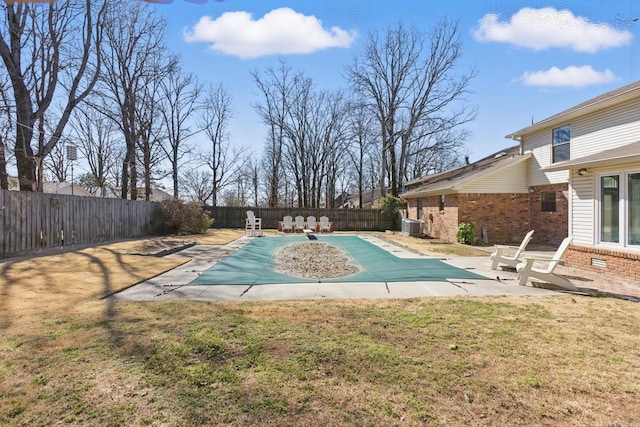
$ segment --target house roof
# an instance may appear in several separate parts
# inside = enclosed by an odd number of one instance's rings
[[[562,162],[556,163],[550,166],[540,169],[544,172],[550,172],[573,169],[604,166],[629,162],[640,162],[640,142],[633,143],[600,152],[590,155]]]
[[[77,184],[68,182],[43,182],[43,193],[54,194],[63,194],[68,195],[83,196],[88,197],[92,196],[89,192]]]
[[[520,155],[520,146],[516,145],[486,157],[473,163],[432,175],[429,175],[406,183],[406,187],[414,187],[399,195],[403,198],[407,198],[423,196],[427,195],[463,192],[465,186],[478,179],[495,173],[507,167],[529,159],[533,155],[529,152]]]
[[[542,129],[563,124],[577,117],[624,102],[630,99],[640,97],[640,80],[598,96],[561,112],[522,129],[518,131],[505,136],[506,138],[515,139]]]

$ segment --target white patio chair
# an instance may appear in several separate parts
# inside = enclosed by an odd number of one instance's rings
[[[293,218],[289,215],[283,217],[282,231],[285,232],[290,231],[288,232],[292,232],[294,231],[293,226]]]
[[[309,229],[314,232],[318,231],[315,229],[317,228],[316,217],[314,216],[308,216],[307,219],[307,229]]]
[[[331,231],[330,227],[329,218],[326,216],[321,216],[319,220],[319,232],[323,232],[324,231],[329,232]]]
[[[245,232],[245,236],[249,232],[251,236],[257,236],[262,235],[261,218],[256,218],[253,211],[250,210],[246,212]]]
[[[498,245],[494,245],[495,251],[489,256],[492,261],[491,270],[497,270],[499,263],[505,264],[509,267],[515,268],[520,261],[519,258],[521,254],[525,249],[529,242],[531,241],[534,230],[532,230],[527,233],[519,246]]]
[[[525,255],[522,263],[517,264],[516,268],[520,285],[526,285],[527,281],[533,279],[537,279],[541,282],[548,283],[567,290],[577,290],[577,287],[571,283],[568,279],[553,273],[558,264],[563,264],[562,258],[572,240],[572,235],[563,240],[553,257],[529,256]],[[534,262],[547,262],[546,267],[535,267]]]
[[[297,230],[304,231],[304,222],[305,218],[302,216],[296,216],[295,219],[295,224],[294,228],[295,232],[299,231]]]

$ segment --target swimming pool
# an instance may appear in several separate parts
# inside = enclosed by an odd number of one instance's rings
[[[438,259],[426,258],[400,258],[385,250],[357,236],[318,236],[314,241],[327,243],[342,249],[352,262],[360,267],[360,272],[349,276],[329,279],[306,279],[284,275],[275,271],[274,252],[282,246],[296,242],[305,242],[310,241],[306,236],[271,236],[252,239],[247,245],[221,260],[187,285],[251,285],[285,283],[377,282],[390,282],[445,281],[449,279],[460,279],[479,280],[487,278],[470,271],[452,266]]]

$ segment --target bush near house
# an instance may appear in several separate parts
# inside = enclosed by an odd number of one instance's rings
[[[476,233],[475,226],[471,223],[463,222],[458,225],[458,229],[456,235],[457,241],[462,244],[473,245],[482,245],[483,243],[482,238],[476,237]]]

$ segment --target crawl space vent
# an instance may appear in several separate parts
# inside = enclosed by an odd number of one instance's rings
[[[606,260],[601,259],[591,258],[591,265],[597,267],[602,268],[606,268],[607,266],[606,264]]]

